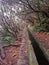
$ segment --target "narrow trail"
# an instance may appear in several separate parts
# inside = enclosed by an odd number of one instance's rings
[[[27,53],[27,49],[26,36],[26,29],[24,29],[22,33],[22,41],[20,49],[19,58],[17,64],[18,65],[28,65],[28,58]]]

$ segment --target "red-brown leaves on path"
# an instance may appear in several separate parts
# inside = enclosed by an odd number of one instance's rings
[[[41,43],[41,45],[42,43],[47,51],[49,50],[49,34],[48,34],[45,32],[39,32],[41,33],[37,32],[32,32],[35,36],[37,38],[37,40],[38,38]]]

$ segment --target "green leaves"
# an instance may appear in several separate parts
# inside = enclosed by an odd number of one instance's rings
[[[49,32],[49,22],[45,21],[48,19],[46,18],[42,18],[41,21],[36,22],[33,27],[33,30],[36,31],[41,32],[42,31]]]
[[[14,41],[16,39],[13,37],[8,36],[4,37],[0,37],[0,40],[3,41],[10,43]]]

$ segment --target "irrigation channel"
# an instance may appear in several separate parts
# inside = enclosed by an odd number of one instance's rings
[[[49,62],[45,56],[43,52],[39,46],[39,45],[35,39],[34,38],[34,37],[30,31],[28,30],[29,37],[31,42],[31,44],[34,49],[35,54],[39,65],[49,65]]]

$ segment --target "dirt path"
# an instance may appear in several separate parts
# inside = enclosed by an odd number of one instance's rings
[[[26,32],[25,28],[22,34],[22,39],[23,37],[20,49],[19,57],[17,65],[28,65],[28,58],[27,53],[27,49],[26,36]]]

